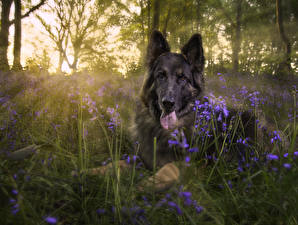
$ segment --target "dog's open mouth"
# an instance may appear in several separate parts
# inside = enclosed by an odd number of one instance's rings
[[[160,123],[163,128],[167,130],[170,129],[175,129],[173,128],[177,127],[178,121],[177,116],[175,110],[174,111],[168,114],[167,114],[164,112],[162,112],[162,114],[160,118]]]

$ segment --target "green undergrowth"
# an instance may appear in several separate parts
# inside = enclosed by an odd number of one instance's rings
[[[277,153],[278,136],[272,134],[273,144],[272,151],[258,155],[258,160],[246,161],[240,165],[238,161],[228,161],[221,155],[222,149],[217,149],[217,155],[206,155],[204,143],[201,139],[194,141],[187,148],[198,148],[199,157],[192,157],[181,163],[181,177],[179,182],[168,191],[156,193],[150,188],[143,191],[138,191],[138,184],[153,174],[140,164],[140,160],[133,155],[133,149],[137,147],[137,143],[133,143],[129,136],[129,121],[134,109],[129,106],[135,98],[136,92],[129,85],[130,81],[122,80],[113,83],[109,81],[105,82],[96,76],[40,79],[25,74],[26,82],[20,84],[15,77],[22,74],[10,74],[11,78],[0,84],[6,89],[1,89],[1,98],[0,123],[1,127],[0,182],[0,224],[154,224],[292,224],[298,224],[298,153],[295,148],[297,131],[294,97],[289,100],[293,103],[287,109],[292,116],[288,119],[288,124],[282,126],[281,132],[289,144]],[[97,167],[108,163],[113,163],[113,170],[104,176],[98,175],[92,176],[85,173],[86,169]],[[33,144],[35,145],[26,151],[26,157],[19,160],[13,159],[13,152]],[[117,164],[119,159],[125,160],[133,166],[131,170],[120,170]],[[254,152],[260,149],[250,149]],[[210,157],[214,157],[210,164]]]

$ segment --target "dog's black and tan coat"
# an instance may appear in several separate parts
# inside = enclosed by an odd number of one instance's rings
[[[174,129],[182,131],[187,136],[193,132],[196,112],[193,110],[196,100],[203,101],[204,91],[204,80],[203,73],[205,60],[204,55],[201,34],[194,34],[187,43],[182,48],[180,54],[170,52],[170,46],[163,36],[159,31],[153,31],[148,45],[146,58],[147,64],[147,72],[141,93],[140,98],[137,103],[134,125],[131,130],[134,140],[139,142],[139,146],[137,154],[141,159],[147,169],[152,170],[157,167],[157,171],[155,175],[145,180],[139,185],[140,189],[144,187],[153,187],[154,190],[159,191],[169,188],[179,179],[180,171],[174,162],[183,159],[184,153],[184,149],[175,148],[175,150],[170,146],[168,142]],[[254,141],[256,128],[256,118],[249,113],[245,112],[241,114],[240,119],[243,123],[243,129],[253,142]],[[91,173],[104,174],[112,165],[106,166],[91,170]],[[123,168],[130,167],[123,161],[119,161],[118,165]],[[229,122],[237,112],[234,110],[227,119]]]
[[[186,45],[182,49],[182,53],[180,54],[170,52],[170,47],[160,32],[154,31],[151,36],[147,51],[147,59],[148,73],[141,92],[141,98],[138,104],[135,120],[134,134],[135,138],[140,143],[139,155],[147,168],[152,170],[153,166],[153,146],[154,138],[156,138],[156,166],[161,167],[180,158],[179,150],[175,152],[169,145],[168,142],[171,133],[174,128],[185,127],[192,127],[194,120],[194,113],[193,109],[195,100],[200,98],[203,94],[204,81],[203,76],[204,58],[201,35],[197,34],[193,35]]]

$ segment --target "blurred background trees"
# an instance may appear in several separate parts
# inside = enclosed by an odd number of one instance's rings
[[[254,75],[269,74],[281,77],[288,75],[298,75],[298,45],[297,41],[298,29],[298,0],[292,0],[152,0],[67,0],[63,1],[53,0],[44,1],[18,0],[1,0],[0,60],[2,69],[8,68],[7,54],[9,26],[15,25],[14,61],[12,69],[20,69],[20,45],[25,48],[26,43],[20,41],[20,19],[34,8],[34,14],[53,45],[53,49],[44,49],[58,60],[48,68],[60,74],[63,69],[63,64],[73,72],[84,70],[100,72],[118,73],[127,76],[135,74],[141,74],[144,68],[144,57],[149,35],[153,29],[158,29],[166,36],[169,41],[173,51],[178,51],[193,33],[198,32],[202,34],[206,60],[206,72],[210,75],[227,72],[250,74]],[[14,19],[10,19],[10,9],[15,5]],[[45,52],[35,59],[39,63]],[[18,4],[22,6],[21,11],[17,9]],[[29,62],[33,63],[31,56]]]

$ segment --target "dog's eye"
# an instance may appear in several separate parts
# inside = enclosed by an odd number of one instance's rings
[[[179,74],[178,77],[179,81],[182,82],[187,82],[188,78],[187,80],[187,76],[186,78],[184,74]]]
[[[157,79],[162,81],[166,79],[166,75],[165,72],[158,72],[157,77]]]

